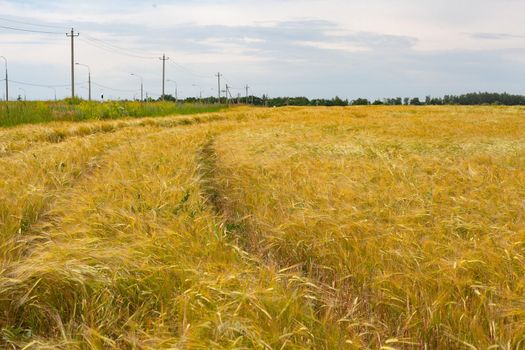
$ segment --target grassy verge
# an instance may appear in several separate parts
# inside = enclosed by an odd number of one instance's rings
[[[69,101],[47,102],[39,101],[0,102],[0,127],[9,127],[24,124],[29,124],[44,123],[54,121],[75,121],[98,120],[109,120],[130,117],[136,118],[175,115],[184,115],[220,111],[224,106],[219,105],[189,104],[177,104],[170,102],[152,102],[148,103],[134,102],[126,102],[114,101],[102,103],[98,102],[76,101],[72,103]]]

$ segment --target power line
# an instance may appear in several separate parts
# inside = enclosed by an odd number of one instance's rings
[[[107,41],[97,38],[87,35],[85,35],[86,38],[90,40],[99,42],[115,49],[125,51],[132,53],[133,53],[133,51],[129,49],[124,48],[113,44],[111,42]],[[149,56],[150,58],[154,59],[157,57]],[[134,54],[137,53],[139,52],[134,52]]]
[[[149,56],[138,54],[138,52],[123,48],[115,45],[107,41],[102,40],[88,35],[84,35],[85,38],[90,41],[91,44],[96,44],[92,42],[94,41],[104,45],[108,47],[108,49],[122,51],[122,53],[118,52],[120,54],[124,54],[133,57],[148,59],[156,59],[156,56]],[[193,75],[197,77],[209,79],[214,79],[210,76],[199,74],[185,66],[179,63],[172,61],[173,64]],[[105,49],[107,48],[102,48]]]
[[[77,39],[87,44],[108,52],[109,52],[134,58],[147,59],[156,59],[157,57],[138,54],[131,51],[112,44],[106,41],[86,35],[85,34],[84,38]],[[0,25],[0,28],[11,30],[33,33],[50,34],[62,34],[61,32],[57,32],[34,30],[30,29],[18,28],[8,26],[4,26]],[[191,69],[177,62],[173,62],[173,64],[190,74],[196,77],[204,79],[214,79],[210,76],[204,75],[197,73]],[[26,22],[15,21],[18,23],[32,25]],[[43,25],[39,25],[35,24],[35,26],[45,26]],[[52,26],[53,28],[56,26]]]
[[[77,39],[81,41],[83,41],[82,42],[92,46],[100,49],[114,54],[126,56],[134,58],[147,59],[156,59],[156,57],[138,55],[117,50],[107,46],[105,46],[101,43],[96,42],[88,39],[82,38]]]
[[[86,35],[82,38],[77,38],[82,42],[102,50],[115,54],[122,55],[134,58],[147,59],[156,59],[157,57],[140,54],[136,51],[134,52],[128,49],[123,48],[101,39]],[[74,69],[74,38],[80,35],[73,30],[65,35],[71,38],[71,78],[72,82],[71,84],[72,96],[74,96],[75,86],[84,84],[75,84],[74,79],[75,72]],[[48,34],[62,34],[64,32],[39,30],[12,26],[0,25],[0,29],[4,29],[29,33]],[[31,26],[49,28],[63,28],[58,26],[27,22],[0,17],[0,21],[16,23]],[[206,75],[200,74],[193,70],[179,63],[172,61],[175,66],[196,77],[204,79],[213,79],[212,75]],[[13,83],[21,85],[45,88],[57,88],[66,87],[70,85],[50,85],[36,84],[17,81],[13,81]],[[117,89],[95,83],[92,84],[109,90],[124,92],[137,92],[134,90]],[[168,59],[164,55],[161,59],[163,62],[163,91],[161,96],[164,96],[165,74],[165,64]],[[221,94],[221,85],[220,81],[222,76],[220,73],[215,76],[218,78],[218,96],[220,102]],[[231,89],[239,90],[228,85],[226,97],[228,98],[228,94]]]
[[[53,28],[62,29],[66,27],[64,26],[48,25],[33,23],[21,21],[10,19],[4,18],[0,18],[0,21],[22,24],[27,25],[39,27],[49,28]]]
[[[71,84],[55,85],[50,85],[38,84],[23,82],[10,79],[9,78],[9,82],[10,82],[21,85],[37,87],[48,88],[56,88],[69,87],[70,85]],[[77,83],[76,85],[78,86],[86,84],[86,82],[82,82],[84,83]]]
[[[107,41],[92,37],[88,35],[85,35],[85,40],[83,41],[88,41],[92,44],[96,44],[100,46],[100,48],[116,51],[122,51],[120,52],[116,52],[118,53],[140,58],[149,59],[154,59],[158,58],[155,56],[147,56],[134,51],[117,46]]]
[[[19,28],[12,27],[8,26],[4,26],[0,25],[0,28],[5,29],[17,31],[34,33],[47,34],[64,34],[61,32],[56,32],[44,31],[34,30]]]
[[[211,76],[205,75],[203,75],[196,73],[192,70],[186,67],[179,63],[175,62],[171,62],[180,68],[197,77],[205,79],[215,79],[210,75]]]
[[[156,56],[149,56],[137,53],[131,50],[120,47],[108,42],[85,34],[83,39],[78,39],[86,43],[99,48],[106,51],[130,57],[145,59],[156,59]],[[214,79],[210,76],[197,73],[191,69],[179,63],[172,61],[174,65],[194,76],[205,79]]]
[[[109,90],[119,92],[123,92],[134,93],[140,90],[134,90],[118,89],[110,87],[100,84],[93,82],[92,81],[92,85],[93,85]]]

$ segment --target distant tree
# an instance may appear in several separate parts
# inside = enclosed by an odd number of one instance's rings
[[[417,97],[410,99],[410,105],[413,105],[418,106],[422,105],[422,103],[418,97]]]
[[[349,104],[348,101],[349,100],[343,100],[338,96],[337,96],[331,100],[333,106],[347,106]]]
[[[443,105],[443,100],[440,98],[432,98],[429,104],[432,105]]]
[[[264,106],[277,107],[289,105],[292,106],[336,106],[359,105],[379,105],[383,104],[388,105],[458,105],[525,105],[525,96],[502,93],[471,93],[457,96],[451,95],[446,95],[442,98],[426,96],[424,102],[417,98],[403,98],[399,97],[393,98],[377,99],[372,102],[365,98],[359,98],[353,101],[344,100],[337,96],[331,99],[313,99],[311,100],[306,97],[281,97],[269,98],[266,94],[261,97],[255,96],[249,96],[248,100],[250,104],[257,106]],[[217,104],[219,101],[217,97],[208,97],[201,100],[193,97],[178,101],[192,103],[201,102],[207,104]],[[165,100],[170,101],[176,100],[170,95],[164,95]],[[69,103],[80,103],[81,99],[70,100]],[[220,101],[221,104],[226,104],[226,98],[222,97]],[[242,98],[241,101],[246,101],[246,98]],[[154,101],[150,97],[148,101]]]
[[[384,100],[386,105],[402,105],[403,103],[403,102],[402,98],[398,97],[396,98],[388,98]]]
[[[162,101],[162,100],[167,101],[176,102],[176,100],[173,96],[169,94],[166,94],[162,96],[157,100]]]
[[[305,97],[296,97],[290,99],[290,105],[299,106],[308,106],[310,103],[309,99]]]
[[[513,95],[506,93],[491,93],[486,92],[482,93],[471,93],[458,96],[448,96],[452,103],[450,104],[469,105],[481,105],[485,104],[490,105],[525,105],[525,96],[517,95]]]
[[[352,101],[352,105],[370,105],[370,101],[368,99],[364,98],[359,98],[357,99]]]

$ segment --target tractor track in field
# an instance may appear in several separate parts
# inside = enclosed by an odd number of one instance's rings
[[[0,154],[0,162],[16,162],[16,159],[26,157],[36,151],[43,152],[76,137],[96,138],[110,133],[115,135],[131,128],[144,128],[144,133],[140,135],[141,137],[164,132],[168,129],[184,126],[189,126],[197,124],[216,122],[226,119],[226,117],[219,114],[211,114],[209,115],[200,115],[189,118],[165,119],[143,119],[126,126],[118,128],[114,128],[109,131],[98,131],[82,135],[82,133],[67,137],[62,138],[54,143],[47,143],[44,145],[35,145],[24,150],[6,155]],[[30,220],[21,225],[19,231],[15,233],[0,246],[3,251],[7,251],[10,247],[30,246],[36,244],[44,238],[36,231],[39,224],[49,222],[55,218],[50,214],[58,198],[56,197],[45,204],[43,208],[38,214],[36,220]],[[122,144],[116,144],[103,150],[101,154],[96,155],[90,159],[80,171],[80,175],[72,179],[68,185],[62,189],[69,192],[85,179],[90,177],[94,172],[101,168],[101,166],[98,161],[116,148],[120,147]],[[146,127],[159,128],[148,131]],[[22,253],[17,256],[20,258],[25,254]],[[29,237],[33,237],[30,242],[27,241]],[[106,143],[112,142],[107,139]],[[51,186],[45,189],[50,190]],[[21,223],[24,219],[25,218],[21,218]],[[21,249],[23,252],[27,249]]]
[[[68,185],[56,190],[60,194],[55,196],[45,204],[35,220],[26,223],[24,227],[21,226],[19,231],[3,244],[3,248],[11,246],[18,247],[15,260],[22,260],[29,252],[33,246],[47,241],[45,233],[49,228],[54,226],[60,219],[60,215],[53,214],[53,210],[61,199],[68,198],[73,190],[82,183],[89,180],[94,174],[104,168],[110,160],[108,156],[116,152],[121,148],[127,146],[127,143],[120,142],[106,148],[100,153],[91,157],[90,161],[84,164],[79,175],[73,178],[69,181]],[[154,132],[149,132],[145,129],[143,134],[135,135],[141,139],[165,132],[165,130]],[[105,145],[112,142],[109,140],[104,140]]]
[[[207,203],[211,209],[220,219],[224,224],[224,228],[226,233],[235,244],[246,250],[248,248],[243,240],[246,235],[244,227],[236,220],[220,185],[217,178],[217,156],[214,147],[215,135],[210,135],[208,139],[201,147],[196,157],[199,168],[199,176],[203,194]]]
[[[11,146],[2,143],[0,137],[0,160],[5,159],[32,151],[45,149],[67,141],[72,138],[79,137],[78,138],[114,133],[130,128],[155,127],[165,129],[222,121],[227,117],[219,114],[205,114],[203,115],[196,115],[189,117],[185,117],[166,119],[166,117],[157,119],[153,118],[147,118],[131,121],[119,121],[103,122],[99,125],[94,126],[89,126],[89,124],[77,126],[71,129],[63,130],[57,127],[51,130],[47,133],[40,134],[31,139],[26,140],[27,144],[26,147],[19,148]]]
[[[217,182],[215,178],[216,166],[217,159],[213,145],[214,143],[214,137],[210,137],[203,145],[198,154],[198,162],[200,165],[200,176],[204,191],[204,193],[208,203],[216,214],[222,214],[224,210],[220,192],[219,191]]]
[[[45,226],[51,222],[55,224],[58,219],[52,213],[58,199],[66,197],[65,193],[50,199],[36,215],[36,220],[21,217],[21,225],[18,232],[12,232],[11,237],[3,242],[0,247],[4,252],[16,250],[16,254],[9,253],[9,261],[14,257],[21,259],[28,254],[32,246],[46,241],[45,232]],[[156,119],[154,118],[142,119],[124,127],[111,131],[113,136],[130,128],[143,128],[145,132],[139,134],[141,138],[169,131],[175,128],[200,124],[218,122],[227,119],[227,116],[220,114],[206,114],[202,115],[198,115],[187,118],[165,119]],[[118,143],[104,149],[102,153],[91,157],[90,161],[85,163],[85,167],[81,169],[78,176],[70,180],[67,187],[64,187],[62,190],[69,193],[84,180],[89,178],[103,166],[99,161],[117,148],[121,147],[122,143]],[[0,162],[13,162],[12,166],[15,166],[16,159],[26,157],[37,150],[45,153],[46,148],[42,148],[38,147],[25,150],[21,152],[17,152],[11,156],[5,157],[0,156]],[[107,132],[98,132],[85,135],[85,137],[94,138],[100,137],[109,133]],[[74,136],[62,139],[58,143],[61,144],[72,138],[81,136],[83,135],[74,135]],[[56,143],[44,145],[49,148],[57,147],[57,143]],[[46,187],[45,190],[50,191],[53,187]],[[112,143],[109,139],[105,142]],[[60,189],[56,189],[57,193]],[[149,126],[151,130],[147,129]]]
[[[230,202],[226,193],[218,178],[218,161],[214,146],[215,140],[215,136],[210,136],[207,141],[203,144],[197,156],[197,160],[200,170],[200,180],[202,185],[205,198],[215,214],[222,218],[226,232],[233,240],[235,244],[251,255],[250,259],[255,260],[259,263],[264,263],[266,259],[259,246],[254,242],[258,241],[257,234],[248,220],[249,216],[239,214],[234,205]]]
[[[70,205],[75,205],[75,190],[80,186],[85,186],[88,191],[90,181],[98,176],[100,172],[104,172],[115,158],[128,151],[128,147],[134,148],[129,139],[123,139],[104,149],[97,157],[97,161],[85,163],[80,175],[68,182],[68,186],[58,190],[58,195],[53,196],[51,200],[45,205],[39,214],[37,220],[30,223],[24,232],[20,232],[0,246],[0,249],[14,247],[14,252],[4,260],[0,257],[0,308],[20,308],[20,301],[27,297],[23,295],[10,300],[4,296],[21,282],[17,279],[17,271],[30,259],[33,254],[40,254],[40,248],[44,250],[46,245],[54,240],[52,233],[60,227],[63,219],[67,215],[67,211],[60,208],[66,208]],[[139,135],[135,134],[134,143],[153,139],[162,134],[172,133],[174,138],[179,134],[173,130],[146,129]],[[39,282],[36,278],[32,283],[36,286]],[[2,315],[0,315],[0,328],[2,328]],[[0,338],[0,348],[3,344]],[[103,143],[110,143],[109,139]]]
[[[14,287],[19,283],[16,272],[19,267],[24,265],[27,259],[38,246],[43,245],[49,241],[46,232],[56,225],[60,220],[60,216],[53,212],[61,198],[69,195],[74,188],[91,177],[104,166],[102,159],[121,144],[116,144],[105,148],[102,152],[92,157],[90,161],[83,163],[78,175],[67,182],[67,185],[53,190],[56,194],[50,197],[39,210],[33,220],[22,223],[23,219],[21,217],[21,223],[18,232],[14,232],[9,239],[6,239],[0,247],[4,254],[0,259],[0,306],[6,309],[14,308],[18,308],[21,299],[11,297],[11,300],[5,298]],[[0,318],[0,328],[2,325],[2,321],[6,321]],[[104,141],[105,144],[110,143],[109,139]],[[50,191],[51,187],[45,189],[45,191]],[[4,345],[0,339],[0,346]],[[20,294],[19,298],[24,298]]]
[[[202,146],[198,155],[198,161],[200,165],[200,176],[204,194],[208,203],[217,216],[222,218],[227,233],[235,244],[245,252],[244,257],[257,264],[276,267],[280,271],[287,271],[282,274],[282,285],[286,286],[288,280],[293,279],[304,281],[309,287],[315,286],[315,290],[310,290],[312,294],[334,296],[334,289],[324,281],[308,273],[306,267],[302,265],[289,266],[265,248],[264,239],[264,229],[250,219],[250,214],[241,213],[229,199],[227,191],[221,183],[219,178],[220,166],[214,146],[216,137],[211,136]],[[319,317],[323,317],[324,309],[324,304],[318,301],[313,307]]]

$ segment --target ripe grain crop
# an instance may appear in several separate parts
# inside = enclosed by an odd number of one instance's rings
[[[378,349],[519,349],[525,347],[525,152],[524,109],[495,107],[353,107],[329,108],[234,109],[226,112],[185,117],[46,124],[0,130],[0,345],[14,348],[165,349]]]

